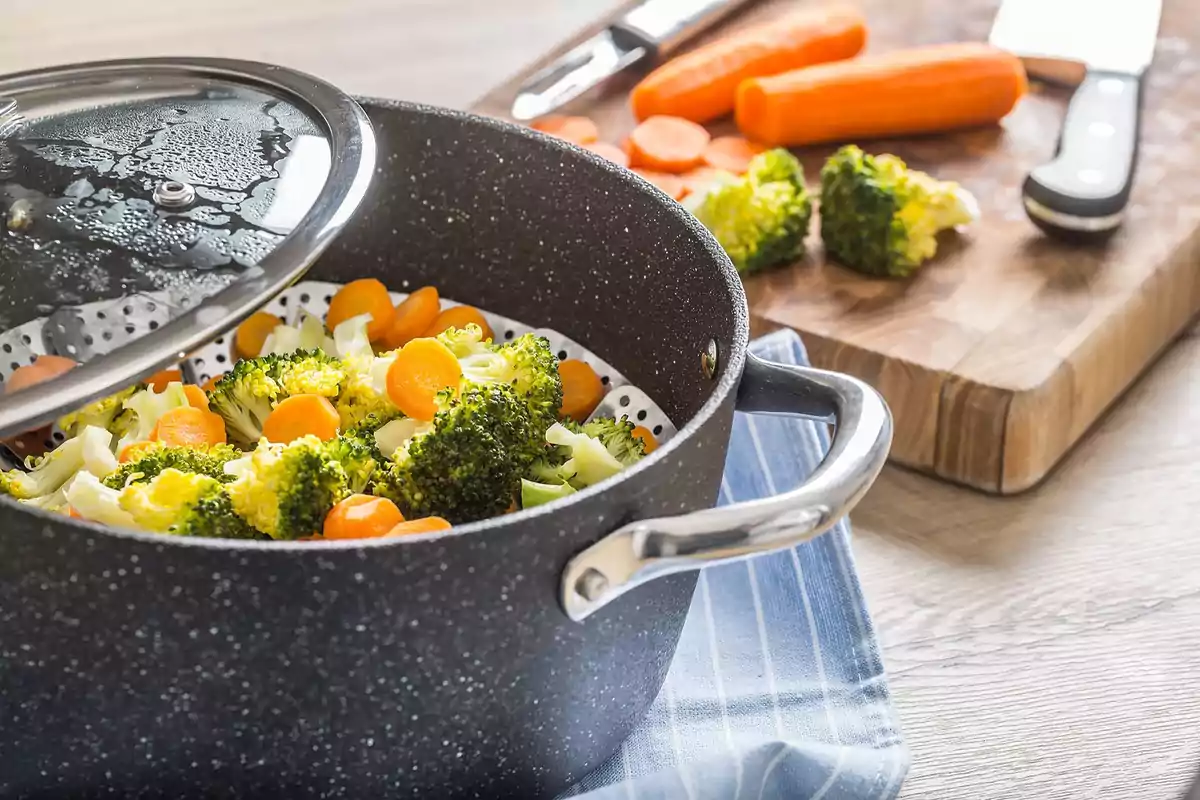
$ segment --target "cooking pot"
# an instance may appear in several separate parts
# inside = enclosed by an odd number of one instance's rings
[[[680,206],[633,174],[570,145],[502,122],[402,102],[362,101],[379,138],[379,169],[361,209],[308,276],[338,283],[370,275],[396,288],[435,284],[445,296],[564,333],[610,362],[661,406],[681,430],[665,446],[616,478],[553,504],[432,535],[351,543],[268,543],[183,539],[123,532],[5,504],[0,548],[0,786],[3,797],[341,797],[531,798],[552,796],[609,758],[647,710],[663,682],[692,597],[698,567],[796,545],[826,530],[855,504],[882,467],[891,438],[890,415],[878,394],[857,379],[820,370],[770,364],[748,355],[748,308],[739,277],[714,239]],[[734,411],[797,414],[837,424],[832,450],[807,485],[774,498],[715,509]]]

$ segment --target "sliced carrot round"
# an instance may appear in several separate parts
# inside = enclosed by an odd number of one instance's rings
[[[448,521],[440,517],[432,516],[402,522],[392,527],[387,536],[399,536],[450,529],[451,525]]]
[[[393,350],[422,335],[433,325],[440,312],[440,299],[437,289],[431,285],[416,290],[395,307],[394,319],[388,331],[381,341],[382,346],[388,350]]]
[[[172,408],[160,417],[151,434],[151,439],[169,447],[204,447],[225,443],[226,439],[224,424],[220,416],[209,411],[189,406]]]
[[[326,317],[326,325],[331,330],[343,321],[359,315],[370,314],[372,318],[367,329],[369,339],[373,342],[378,340],[387,333],[395,317],[396,311],[389,294],[383,283],[376,279],[370,278],[356,280],[346,284],[332,297]]]
[[[165,390],[169,383],[176,382],[182,383],[183,379],[182,372],[178,369],[167,369],[156,373],[146,379],[146,384],[156,392],[160,393]]]
[[[160,442],[150,441],[136,441],[123,447],[117,460],[122,463],[137,461],[152,450],[160,446]]]
[[[641,168],[632,168],[633,172],[654,185],[677,201],[682,199],[687,195],[686,183],[680,176]]]
[[[596,124],[589,118],[580,116],[550,115],[531,123],[531,128],[580,145],[585,145],[597,141],[599,133]]]
[[[604,395],[603,383],[593,368],[585,362],[577,359],[567,359],[559,363],[559,371],[563,388],[563,399],[560,416],[569,418],[582,423],[595,409]]]
[[[719,170],[723,170],[740,175],[747,171],[751,159],[763,152],[766,148],[743,137],[734,135],[717,137],[711,140],[705,150],[703,156],[704,163]]]
[[[283,324],[281,319],[277,316],[264,311],[257,311],[240,324],[235,332],[234,341],[234,354],[236,358],[243,359],[257,358],[261,353],[265,342],[267,338],[277,326]]]
[[[592,142],[583,147],[618,165],[624,167],[629,167],[629,157],[627,152],[618,146],[603,142]]]
[[[658,448],[658,443],[652,431],[643,426],[635,426],[632,432],[633,437],[640,439],[643,442],[645,454],[648,455]]]
[[[189,403],[193,407],[208,410],[209,404],[207,396],[204,390],[199,386],[192,384],[184,384],[183,389]]]
[[[470,306],[461,305],[445,309],[437,317],[434,322],[423,335],[427,337],[434,337],[450,329],[463,329],[469,324],[474,324],[482,328],[484,341],[494,339],[494,333],[481,312]]]
[[[388,397],[404,414],[417,420],[428,421],[433,419],[437,412],[437,394],[449,387],[457,388],[462,376],[461,366],[453,354],[445,345],[433,338],[422,338],[412,340],[400,349],[388,370],[386,380]]]
[[[326,516],[323,526],[324,539],[335,540],[373,538],[387,535],[395,526],[404,522],[404,518],[398,507],[390,499],[362,494],[353,494],[334,505]]]
[[[21,366],[14,370],[5,383],[5,393],[11,393],[56,378],[76,366],[76,362],[68,358],[52,355],[39,355],[32,364]]]
[[[201,385],[201,388],[206,392],[210,392],[214,390],[217,383],[228,373],[222,373],[212,376]]]
[[[636,127],[629,136],[630,150],[630,162],[633,166],[670,173],[682,173],[700,164],[711,139],[710,135],[704,127],[683,118],[659,115],[650,117]]]
[[[263,425],[263,434],[270,442],[286,444],[307,435],[313,435],[325,442],[337,437],[340,420],[338,413],[330,401],[323,396],[312,394],[296,394],[279,402],[267,417]]]

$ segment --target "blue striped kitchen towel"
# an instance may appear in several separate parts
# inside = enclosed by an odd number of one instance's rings
[[[703,571],[665,686],[647,716],[615,756],[563,796],[595,800],[887,800],[897,795],[910,761],[895,718],[879,649],[854,567],[849,526],[844,521],[827,534],[787,552]],[[828,447],[828,430],[818,423],[780,416],[753,416],[740,413],[736,416],[720,499],[722,505],[772,495],[799,485],[814,469]],[[753,352],[776,362],[808,364],[801,340],[790,331],[770,335],[752,343]]]

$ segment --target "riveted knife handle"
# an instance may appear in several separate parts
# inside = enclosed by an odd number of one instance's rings
[[[634,39],[656,57],[666,57],[685,43],[753,0],[647,0],[628,12],[613,24],[612,28]]]
[[[1140,76],[1119,73],[1094,71],[1089,73],[1072,98],[1063,126],[1056,154],[1052,161],[1031,171],[1024,184],[1024,202],[1028,215],[1043,231],[1061,238],[1098,239],[1112,233],[1121,223],[1130,195],[1137,163],[1142,91]]]

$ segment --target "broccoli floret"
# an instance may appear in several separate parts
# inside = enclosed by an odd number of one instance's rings
[[[455,525],[501,514],[511,506],[520,491],[522,476],[544,448],[537,442],[536,426],[526,405],[509,384],[469,385],[450,403],[443,394],[443,406],[430,425],[415,426],[413,435],[377,473],[372,493],[394,500],[407,517],[441,516]]]
[[[542,483],[523,479],[521,489],[521,508],[531,508],[557,500],[575,493],[576,489],[568,483]]]
[[[635,426],[627,417],[618,420],[611,418],[598,418],[583,424],[580,432],[601,442],[612,456],[624,466],[632,466],[645,456],[645,443],[633,433]]]
[[[226,486],[211,476],[184,472],[168,467],[149,482],[131,484],[119,491],[118,506],[128,513],[137,527],[152,531],[183,536],[245,539],[262,538],[235,510]],[[115,491],[104,486],[104,491]]]
[[[235,510],[257,530],[274,539],[294,539],[320,533],[325,517],[331,507],[350,493],[346,471],[333,456],[331,449],[317,437],[308,435],[285,445],[261,441],[252,453],[226,464],[225,470],[236,477],[227,487]]]
[[[399,415],[399,410],[388,397],[386,390],[386,377],[388,369],[395,358],[395,352],[379,355],[352,355],[344,357],[343,361],[346,372],[346,381],[335,405],[339,415],[341,430],[348,430],[361,425],[370,418],[386,421]]]
[[[74,509],[82,518],[99,523],[118,527],[139,528],[131,514],[120,506],[121,489],[111,487],[87,472],[81,472],[66,486],[64,496],[69,507]]]
[[[478,325],[468,324],[464,329],[450,329],[437,337],[460,361],[465,381],[469,384],[510,384],[519,396],[525,399],[538,431],[538,435],[557,420],[562,401],[562,387],[557,358],[544,337],[529,333],[500,345],[482,341],[483,334]]]
[[[98,476],[106,476],[117,468],[117,462],[111,450],[111,433],[99,427],[86,426],[77,437],[69,439],[39,459],[27,459],[28,472],[17,469],[5,473],[0,485],[0,490],[17,499],[27,500],[47,497],[59,492],[74,476],[84,470]]]
[[[936,254],[938,235],[941,231],[971,222],[976,215],[974,198],[954,183],[939,181],[922,172],[909,169],[901,159],[892,155],[870,156],[854,145],[841,147],[826,163],[821,171],[821,233],[827,254],[842,265],[871,275],[904,277]]]
[[[697,218],[715,237],[740,273],[750,274],[792,262],[801,257],[812,213],[811,199],[804,182],[802,165],[791,153],[781,148],[761,153],[753,158],[745,175],[716,181],[713,185],[687,202],[687,206]]]
[[[106,429],[119,438],[127,432],[136,420],[135,415],[123,405],[126,401],[145,387],[137,385],[96,401],[74,412],[65,415],[56,422],[66,437],[75,437],[88,425]]]
[[[219,444],[207,448],[189,447],[153,447],[135,461],[124,463],[114,472],[105,477],[103,482],[107,487],[118,490],[133,482],[147,482],[166,469],[171,468],[185,472],[207,475],[221,482],[230,482],[234,478],[223,469],[227,462],[242,457],[243,453],[231,445]]]
[[[326,443],[326,448],[332,458],[340,464],[346,475],[348,489],[350,493],[362,493],[368,487],[380,458],[372,434],[346,433],[338,436]]]
[[[603,418],[589,422],[582,426],[553,425],[546,433],[546,440],[551,446],[543,457],[534,462],[526,476],[536,482],[550,485],[568,483],[578,490],[596,484],[632,465],[645,456],[644,443],[632,434],[634,425],[625,418],[619,421],[609,418]]]

